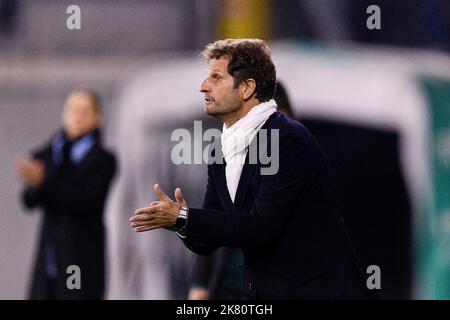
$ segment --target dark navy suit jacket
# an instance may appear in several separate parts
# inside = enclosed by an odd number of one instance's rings
[[[187,247],[199,254],[209,254],[220,246],[239,247],[243,249],[245,258],[243,269],[243,298],[259,299],[340,299],[367,298],[364,281],[342,219],[339,210],[335,187],[326,157],[317,142],[303,125],[277,112],[270,116],[262,128],[268,130],[267,150],[271,148],[270,130],[279,129],[279,171],[273,175],[262,175],[260,169],[263,165],[259,162],[255,164],[248,163],[248,155],[242,171],[234,203],[231,199],[226,185],[225,162],[221,164],[214,163],[208,166],[208,180],[203,209],[190,208],[187,226],[187,237],[184,241]],[[212,152],[221,152],[220,147],[216,145]],[[261,129],[252,144],[260,138]]]
[[[33,274],[31,290],[29,298],[34,300],[49,299],[102,299],[104,291],[105,265],[105,236],[103,222],[103,216],[104,206],[111,182],[116,170],[116,163],[115,156],[104,148],[97,137],[96,141],[79,164],[67,168],[56,164],[53,158],[52,145],[49,144],[33,153],[33,157],[40,160],[45,164],[46,174],[43,184],[38,188],[26,188],[23,193],[23,202],[27,208],[41,207],[45,212],[40,235],[40,241]],[[66,268],[71,265],[79,265],[81,272],[81,290],[69,290],[66,283],[70,274],[66,273]],[[54,263],[58,273],[52,285],[49,280],[47,274],[48,255],[47,250],[50,244],[54,249]]]

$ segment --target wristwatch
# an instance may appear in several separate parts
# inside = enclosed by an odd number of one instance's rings
[[[186,228],[188,216],[189,209],[185,207],[181,207],[177,218],[175,224],[176,229],[177,231],[176,232],[180,238],[184,239],[186,238]]]

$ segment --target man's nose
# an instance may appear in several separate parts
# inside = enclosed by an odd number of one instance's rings
[[[207,80],[206,79],[202,81],[198,89],[200,92],[205,93],[203,92],[208,92],[209,90],[207,84],[206,85]]]

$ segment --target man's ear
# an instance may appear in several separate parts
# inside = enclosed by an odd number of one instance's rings
[[[242,98],[244,101],[248,100],[255,94],[256,90],[256,83],[254,79],[251,78],[241,82],[240,87],[241,94]]]

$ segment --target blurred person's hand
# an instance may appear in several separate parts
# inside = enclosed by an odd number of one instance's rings
[[[33,159],[19,159],[16,163],[16,170],[19,177],[25,184],[31,187],[39,187],[42,183],[44,179],[45,172],[45,168],[43,163],[39,160]]]
[[[205,288],[200,287],[196,287],[191,289],[190,288],[188,295],[188,300],[208,300],[209,298],[209,291]]]
[[[163,192],[157,183],[154,187],[154,191],[160,200],[150,203],[150,206],[138,209],[134,212],[135,215],[130,218],[130,225],[138,232],[148,231],[160,228],[164,228],[170,230],[175,231],[175,224],[179,214],[181,207],[187,207],[187,204],[179,187],[175,191],[176,202],[173,201]]]

